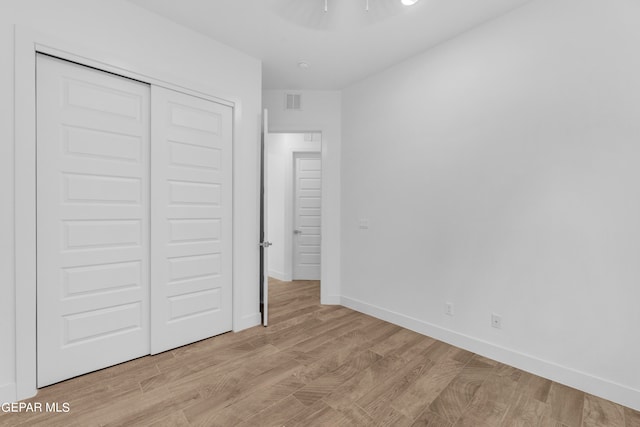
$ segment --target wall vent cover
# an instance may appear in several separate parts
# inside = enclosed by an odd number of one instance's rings
[[[285,106],[286,110],[301,110],[301,94],[286,93],[286,97]]]

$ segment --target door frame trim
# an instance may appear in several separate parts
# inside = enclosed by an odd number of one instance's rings
[[[285,158],[285,168],[284,172],[285,176],[284,205],[283,211],[284,215],[284,241],[282,242],[283,250],[284,265],[281,271],[269,276],[284,281],[293,281],[293,258],[294,202],[294,183],[295,173],[294,169],[295,155],[304,153],[318,154],[322,160],[322,147],[315,151],[305,148],[295,147],[287,150],[284,154]],[[305,132],[288,132],[268,132],[273,135],[290,134],[301,135],[311,133],[323,135],[321,131]]]
[[[332,226],[331,222],[340,217],[335,212],[331,212],[330,199],[329,195],[340,190],[334,186],[329,186],[326,178],[330,177],[330,164],[334,167],[339,165],[332,165],[329,156],[331,149],[328,145],[331,136],[336,137],[327,124],[295,125],[270,125],[269,134],[296,133],[294,134],[317,133],[322,134],[320,154],[322,163],[321,170],[323,181],[321,193],[322,202],[321,209],[321,261],[320,300],[321,304],[334,305],[340,305],[340,296],[330,294],[331,290],[339,287],[340,266],[329,251],[329,246],[334,256],[339,250],[340,230]],[[291,274],[293,274],[293,262],[291,258]],[[293,243],[284,242],[291,248]],[[293,161],[293,155],[288,161]],[[297,152],[293,149],[292,153]]]
[[[235,137],[238,133],[237,113],[241,108],[241,99],[225,99],[209,94],[205,88],[200,88],[192,82],[173,83],[175,76],[148,75],[131,68],[115,65],[127,63],[112,55],[86,48],[16,24],[14,28],[14,234],[15,302],[15,401],[31,397],[37,393],[36,302],[37,293],[36,262],[36,54],[41,53],[154,85],[177,91],[229,106],[233,109],[233,136],[232,147],[235,147]],[[232,313],[234,331],[241,325],[238,289],[234,284],[232,273]],[[237,265],[232,254],[234,271]]]

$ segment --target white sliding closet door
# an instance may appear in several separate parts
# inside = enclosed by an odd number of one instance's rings
[[[38,388],[152,353],[157,353],[232,330],[232,108],[215,102],[139,82],[40,54],[37,60],[37,298]]]
[[[151,350],[153,354],[232,330],[232,109],[227,106],[163,88],[152,86],[152,136],[153,144],[151,158],[152,197],[151,206],[152,262],[151,279]]]
[[[149,85],[56,59],[39,55],[37,61],[37,227],[38,387],[149,354],[149,211]]]

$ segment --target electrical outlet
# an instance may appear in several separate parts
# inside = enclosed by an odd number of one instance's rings
[[[491,326],[498,329],[502,329],[502,317],[499,315],[495,313],[492,313],[491,318]]]
[[[445,306],[445,314],[451,316],[455,315],[454,314],[454,310],[453,303],[447,302]]]

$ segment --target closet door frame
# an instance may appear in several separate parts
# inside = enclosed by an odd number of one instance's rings
[[[37,357],[36,300],[37,296],[36,225],[36,54],[41,53],[153,85],[162,87],[205,99],[231,107],[234,132],[236,128],[236,110],[240,105],[240,99],[222,99],[204,91],[163,80],[162,76],[143,74],[131,69],[120,67],[114,63],[127,63],[112,55],[85,48],[78,44],[63,41],[21,25],[14,25],[14,32],[14,115],[14,219],[15,235],[14,239],[15,269],[15,344],[16,400],[32,397],[37,393]],[[236,293],[237,287],[233,286],[233,329],[239,325]]]

